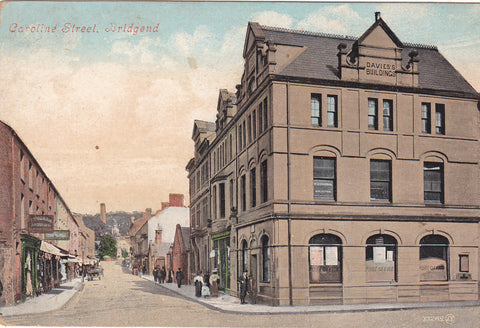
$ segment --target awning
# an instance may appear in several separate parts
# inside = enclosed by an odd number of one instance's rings
[[[44,241],[41,242],[40,251],[51,254],[59,256],[65,256],[58,248]]]
[[[75,258],[69,258],[67,261],[71,263],[81,263],[83,262],[79,259]]]

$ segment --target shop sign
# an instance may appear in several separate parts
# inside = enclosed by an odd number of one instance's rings
[[[29,231],[33,233],[52,233],[54,230],[54,217],[51,215],[30,215],[29,220]]]
[[[51,233],[46,233],[45,235],[45,239],[48,240],[70,240],[70,231],[68,230],[56,230]]]

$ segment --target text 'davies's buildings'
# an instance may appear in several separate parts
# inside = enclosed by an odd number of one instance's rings
[[[435,47],[401,42],[377,13],[374,24],[359,38],[355,38],[273,28],[249,22],[243,52],[245,68],[236,94],[220,91],[216,124],[196,120],[194,127],[195,156],[188,164],[191,198],[191,239],[196,269],[207,271],[217,267],[222,276],[222,287],[237,293],[237,277],[246,269],[252,277],[252,301],[279,305],[478,300],[479,192],[479,95]]]

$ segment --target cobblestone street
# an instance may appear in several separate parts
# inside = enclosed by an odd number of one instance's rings
[[[363,313],[292,314],[259,315],[250,313],[232,314],[210,309],[199,303],[185,298],[163,287],[155,285],[151,281],[123,272],[121,266],[111,262],[104,263],[105,275],[102,280],[86,281],[84,289],[76,294],[68,303],[59,310],[38,314],[19,316],[7,316],[2,318],[7,325],[39,326],[188,326],[245,327],[435,327],[478,327],[479,307],[426,309],[399,311],[382,311]]]

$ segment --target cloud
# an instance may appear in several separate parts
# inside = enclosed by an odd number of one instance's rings
[[[279,13],[274,11],[262,11],[264,12],[259,12],[252,14],[252,21],[257,22],[262,25],[289,28],[291,28],[293,21],[292,17],[288,15]]]
[[[347,34],[356,33],[358,34],[365,29],[365,25],[368,24],[366,20],[360,16],[348,5],[342,5],[338,6],[327,6],[309,15],[303,20],[297,23],[297,28],[299,29],[313,31],[319,31],[329,33],[338,33]]]

